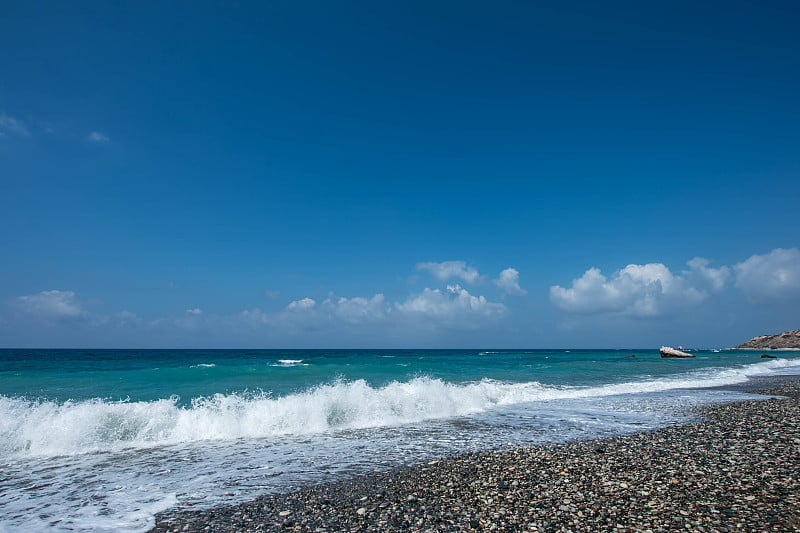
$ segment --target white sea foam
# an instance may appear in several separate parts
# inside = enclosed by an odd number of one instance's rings
[[[277,397],[266,394],[218,394],[194,399],[188,407],[181,406],[177,398],[140,402],[94,400],[62,403],[0,396],[0,457],[53,456],[204,441],[321,433],[334,430],[392,426],[483,412],[495,407],[538,401],[603,397],[633,393],[648,393],[674,389],[713,387],[746,382],[751,376],[800,370],[800,361],[777,359],[736,368],[700,370],[658,379],[635,381],[591,387],[562,387],[543,385],[537,382],[505,383],[487,379],[472,383],[456,384],[421,376],[406,382],[394,382],[382,387],[373,387],[363,380],[335,382],[314,387],[304,392]]]
[[[201,364],[191,365],[190,368],[211,368],[216,367],[216,364],[212,363],[199,363]]]
[[[302,360],[286,359],[282,359],[277,361],[277,363],[274,363],[270,366],[279,367],[304,366],[310,366]]]

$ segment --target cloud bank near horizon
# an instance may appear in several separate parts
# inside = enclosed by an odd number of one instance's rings
[[[224,336],[235,332],[260,333],[270,337],[301,337],[329,332],[354,331],[368,327],[374,331],[401,337],[408,332],[435,332],[439,330],[458,331],[475,331],[496,323],[511,313],[506,305],[481,294],[475,294],[458,284],[449,283],[441,287],[427,287],[390,302],[382,292],[367,296],[344,297],[331,294],[320,300],[308,296],[290,301],[281,309],[273,311],[252,308],[228,315],[215,314],[195,306],[186,306],[184,313],[147,320],[128,310],[112,313],[93,312],[90,305],[73,291],[49,290],[17,297],[12,306],[17,320],[44,330],[77,322],[87,331],[98,328],[135,330],[141,332],[164,333],[173,330]],[[416,270],[428,270],[439,280],[459,279],[476,282],[483,276],[463,261],[449,261],[441,263],[419,263]],[[501,292],[520,292],[517,270],[507,269],[501,273],[497,286]],[[270,291],[264,295],[271,299],[277,298],[279,291]]]
[[[82,332],[89,341],[99,332],[125,332],[138,335],[180,339],[182,334],[214,339],[236,338],[240,334],[256,340],[275,341],[334,338],[359,338],[367,333],[375,343],[386,337],[407,341],[444,333],[484,331],[498,335],[508,323],[516,327],[535,326],[521,309],[547,301],[565,317],[580,319],[584,325],[610,316],[659,323],[654,319],[692,313],[729,295],[738,295],[742,305],[758,309],[765,304],[800,303],[800,250],[796,248],[777,248],[765,254],[756,254],[730,266],[715,266],[705,258],[697,257],[687,261],[684,269],[672,270],[663,263],[629,264],[607,275],[592,266],[566,286],[553,285],[546,291],[531,293],[520,286],[520,272],[509,266],[491,280],[464,261],[418,263],[414,269],[431,273],[443,285],[426,287],[390,299],[381,291],[368,296],[339,296],[332,293],[322,298],[307,296],[292,300],[274,311],[253,307],[224,315],[191,303],[175,314],[147,319],[130,310],[103,312],[93,310],[99,305],[93,295],[83,298],[73,290],[51,289],[13,298],[0,314],[0,327],[8,331],[27,328],[35,338],[46,338],[49,332]],[[274,300],[281,293],[272,289],[264,298]],[[475,287],[465,288],[453,280],[471,282]]]

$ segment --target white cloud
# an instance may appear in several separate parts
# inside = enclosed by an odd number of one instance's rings
[[[481,277],[476,269],[467,266],[465,261],[446,261],[439,263],[431,262],[419,263],[415,266],[417,270],[429,271],[434,276],[441,281],[447,281],[455,278],[471,284],[476,282]]]
[[[515,295],[523,295],[527,294],[527,291],[521,288],[519,284],[519,272],[513,268],[507,268],[501,272],[498,279],[493,282],[502,290],[508,294]]]
[[[10,135],[23,136],[29,136],[30,134],[28,129],[24,122],[8,115],[4,113],[0,113],[0,136]]]
[[[110,142],[109,136],[97,131],[93,131],[89,134],[88,139],[89,141],[100,144],[106,144]]]
[[[203,314],[203,311],[199,308],[194,308],[192,309],[188,309],[186,310],[186,314],[193,315],[199,315]]]
[[[614,313],[635,316],[658,316],[682,307],[690,307],[700,303],[708,296],[705,292],[691,285],[685,277],[674,275],[663,263],[652,263],[643,265],[631,264],[616,272],[608,279],[596,268],[590,268],[579,278],[574,280],[571,289],[555,285],[550,288],[550,299],[553,304],[567,312],[588,314],[597,313]]]
[[[311,309],[316,306],[316,301],[307,297],[300,300],[290,302],[285,309],[288,311],[303,311]]]
[[[245,311],[240,315],[243,322],[255,327],[266,326],[287,333],[343,328],[367,324],[389,328],[397,328],[410,335],[417,328],[429,329],[438,325],[471,329],[477,325],[476,321],[499,318],[508,311],[503,304],[490,302],[483,296],[474,296],[458,285],[452,285],[443,290],[426,288],[423,292],[410,296],[405,301],[390,304],[382,293],[369,297],[354,297],[350,298],[331,296],[320,302],[308,297],[291,302],[282,311],[266,312],[258,309]]]
[[[712,292],[717,293],[721,292],[731,278],[730,270],[726,265],[716,269],[709,267],[710,261],[700,257],[696,257],[687,262],[691,270],[683,272],[687,277],[697,279],[704,283]]]
[[[381,322],[386,319],[391,311],[383,294],[376,294],[370,298],[360,297],[349,298],[332,296],[320,302],[308,297],[291,302],[281,311],[269,313],[258,309],[243,311],[240,316],[244,322],[253,326],[268,325],[282,331],[296,332],[306,330],[315,330],[327,328],[334,328],[346,325]]]
[[[445,291],[435,289],[425,288],[423,292],[409,297],[403,302],[395,304],[397,310],[407,316],[428,318],[448,322],[457,322],[463,319],[479,317],[484,318],[495,318],[504,315],[507,310],[503,304],[490,302],[483,296],[473,296],[465,289],[458,285],[448,285]]]
[[[280,296],[281,292],[278,290],[272,290],[268,289],[264,291],[264,295],[269,298],[271,299],[275,299]]]
[[[285,332],[290,332],[342,328],[363,324],[380,325],[390,328],[400,328],[410,335],[416,327],[429,328],[438,324],[473,328],[477,319],[497,318],[505,314],[507,310],[503,304],[490,302],[483,296],[474,296],[458,285],[451,285],[445,290],[427,288],[421,293],[410,296],[404,301],[390,304],[382,293],[369,297],[354,297],[350,298],[331,296],[320,302],[308,297],[291,302],[282,311],[266,312],[258,309],[245,311],[240,315],[243,322],[255,327],[267,326]]]
[[[306,298],[292,302],[287,306],[285,311],[273,317],[274,321],[283,321],[290,320],[297,324],[297,318],[302,314],[302,319],[320,323],[329,322],[335,323],[344,322],[351,324],[384,319],[389,311],[383,294],[377,294],[370,298],[360,297],[349,298],[332,296],[319,303],[310,298]]]
[[[754,255],[733,267],[736,278],[735,285],[751,299],[756,300],[772,299],[776,300],[796,298],[800,296],[800,249],[795,248],[787,249],[778,248],[765,255]]]
[[[69,319],[74,319],[83,317],[84,313],[75,301],[75,293],[71,291],[50,290],[31,295],[18,297],[17,301],[25,312],[44,318]]]

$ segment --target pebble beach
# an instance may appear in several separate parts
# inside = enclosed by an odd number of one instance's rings
[[[358,476],[346,481],[317,485],[290,494],[264,496],[248,503],[199,511],[171,510],[158,515],[152,533],[187,531],[231,532],[236,531],[418,531],[661,532],[672,531],[709,532],[771,532],[800,531],[800,379],[775,379],[761,392],[776,397],[719,405],[702,409],[702,422],[613,438],[467,454],[392,472]]]

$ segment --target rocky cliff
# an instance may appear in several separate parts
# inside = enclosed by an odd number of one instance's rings
[[[764,335],[755,337],[744,343],[733,348],[735,349],[748,349],[757,350],[780,349],[800,349],[800,329],[781,333],[776,335]]]

